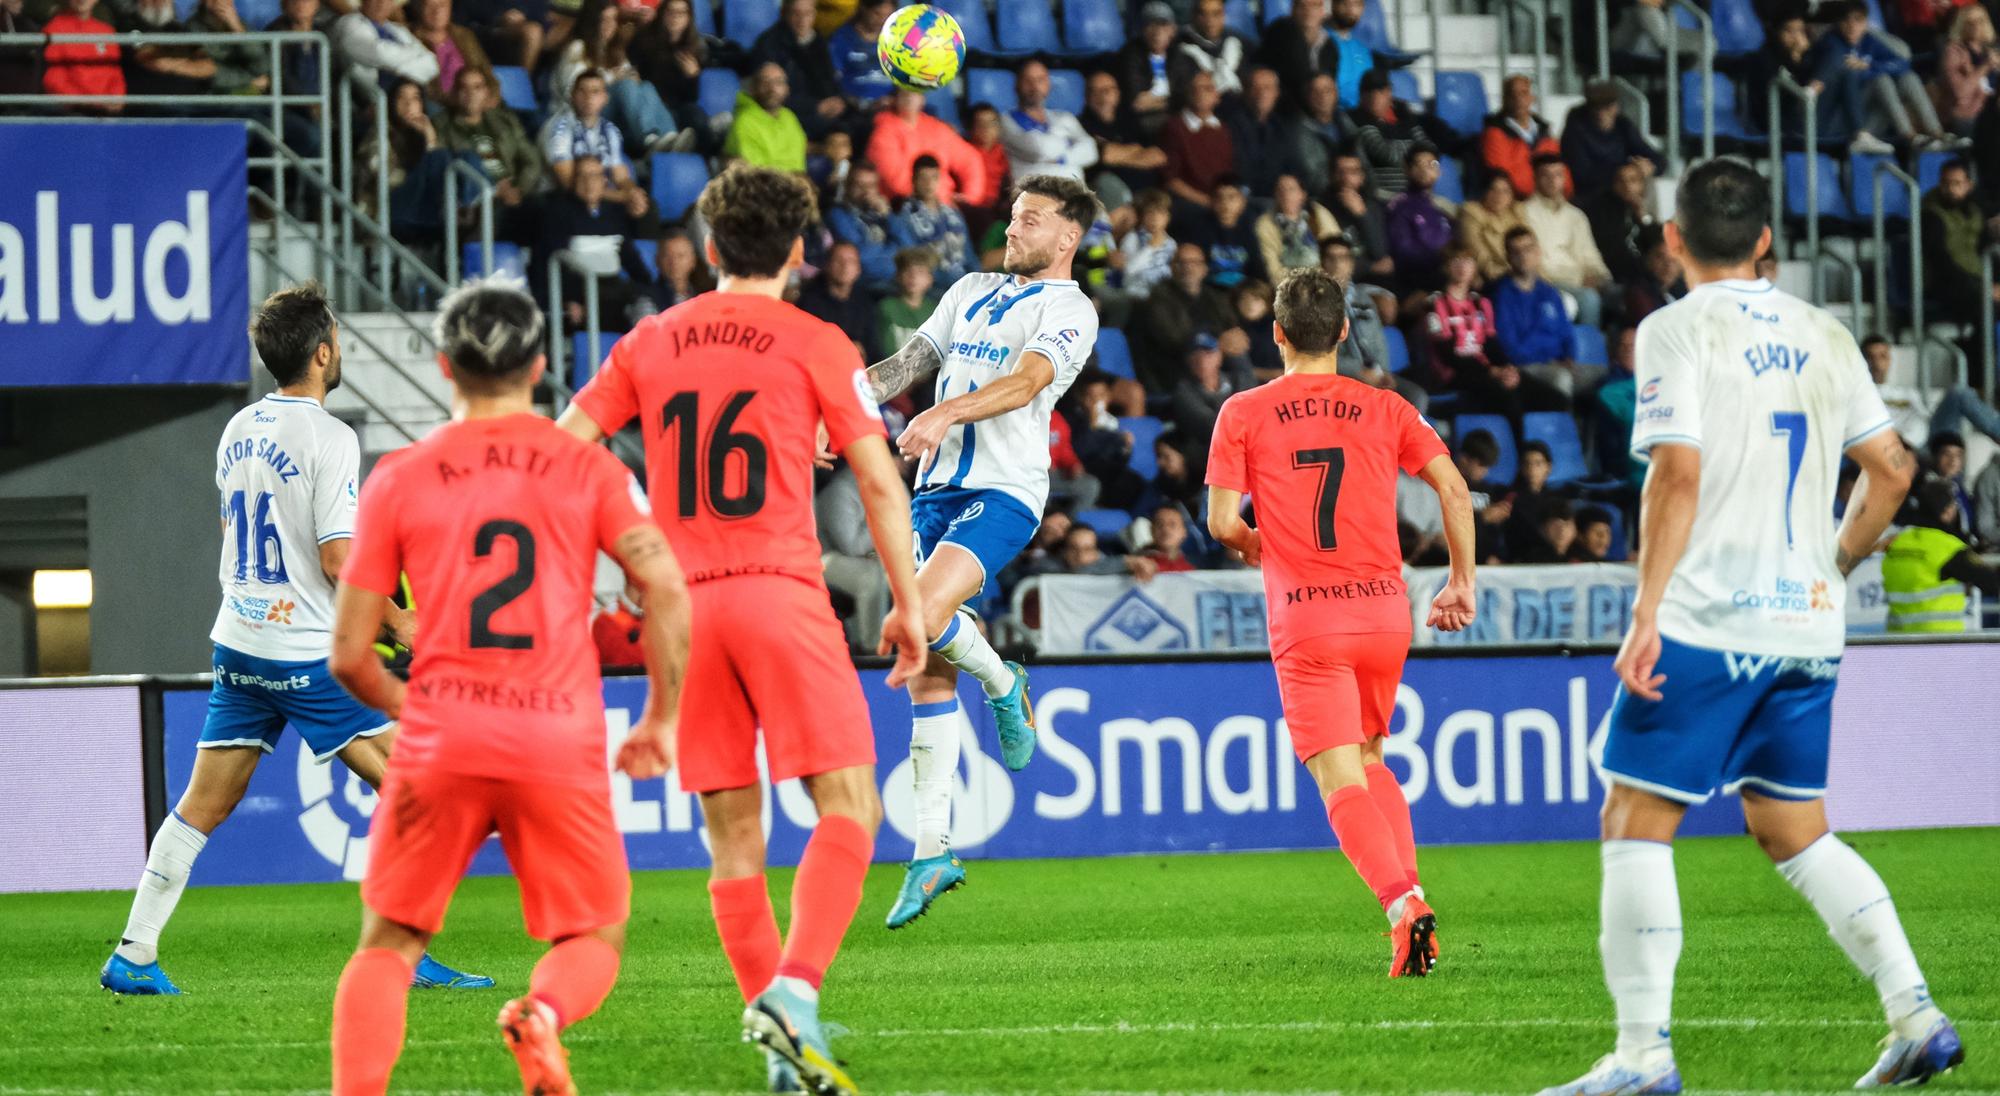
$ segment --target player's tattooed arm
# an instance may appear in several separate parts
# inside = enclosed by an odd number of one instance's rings
[[[886,403],[909,389],[912,385],[936,372],[943,363],[942,355],[932,340],[920,335],[913,335],[896,353],[868,368],[866,372],[871,398],[877,403]]]
[[[1907,495],[1916,472],[1916,462],[1895,430],[1884,430],[1849,448],[1846,454],[1858,463],[1862,471],[1851,491],[1850,500],[1837,534],[1836,565],[1843,576],[1882,546],[1883,534]]]
[[[690,611],[688,591],[684,574],[659,528],[648,521],[623,533],[613,545],[614,553],[627,574],[643,591],[643,649],[651,684],[642,721],[672,721],[677,713],[688,655]]]

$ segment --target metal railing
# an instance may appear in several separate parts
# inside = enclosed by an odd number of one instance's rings
[[[1562,91],[1572,95],[1580,90],[1575,55],[1575,19],[1574,4],[1566,1],[1554,6],[1558,19],[1561,44],[1559,59],[1559,69]],[[1546,25],[1546,14],[1542,22]]]
[[[389,149],[388,130],[389,101],[386,94],[377,82],[350,71],[345,75],[346,93],[340,96],[340,130],[342,147],[350,151],[342,160],[341,193],[350,196],[354,194],[354,161],[358,150],[354,137],[356,92],[369,103],[374,120],[375,154],[374,166],[377,214],[385,224],[390,220]],[[376,269],[379,287],[385,291],[393,291],[389,254],[378,247],[376,251]],[[350,211],[342,220],[341,242],[343,249],[351,251],[354,245],[353,216]]]
[[[1885,180],[1892,179],[1903,185],[1907,193],[1910,216],[1915,219],[1921,207],[1922,195],[1918,180],[1889,161],[1876,161],[1876,170],[1871,181],[1873,201],[1873,234],[1876,317],[1876,330],[1886,336],[1892,332],[1894,318],[1891,302],[1888,262],[1887,217],[1884,206]],[[1920,336],[1925,332],[1924,313],[1924,286],[1921,230],[1913,223],[1910,227],[1909,255],[1911,274],[1911,329]]]
[[[1917,344],[1917,384],[1920,397],[1928,402],[1930,391],[1929,371],[1924,365],[1923,350],[1928,346],[1936,345],[1944,349],[1948,359],[1955,365],[1952,384],[1963,385],[1967,383],[1969,363],[1965,351],[1956,343],[1940,334],[1924,330]],[[1991,397],[1989,388],[1989,403]]]
[[[446,281],[454,286],[462,280],[458,221],[460,209],[457,180],[463,177],[478,188],[480,212],[480,239],[483,273],[490,275],[494,268],[494,211],[495,185],[482,171],[461,160],[453,159],[448,166],[445,179],[444,218]]]
[[[600,301],[597,271],[585,265],[566,249],[550,255],[547,260],[548,290],[549,373],[565,385],[568,339],[565,333],[561,272],[566,268],[579,274],[583,283],[584,329],[587,350],[590,356],[590,368],[594,371],[602,360],[601,337],[598,315]]]
[[[1829,260],[1847,273],[1849,282],[1848,301],[1850,314],[1849,329],[1858,334],[1865,331],[1863,324],[1863,278],[1861,265],[1857,258],[1851,258],[1829,248],[1822,252],[1816,252],[1813,259],[1813,287],[1812,300],[1815,305],[1825,304],[1824,280],[1820,264],[1821,260]]]
[[[1500,41],[1500,76],[1503,83],[1510,77],[1511,59],[1514,51],[1512,15],[1516,11],[1524,12],[1532,22],[1532,38],[1534,58],[1531,80],[1535,98],[1538,103],[1544,98],[1547,81],[1548,54],[1547,43],[1548,0],[1496,0]]]
[[[1995,385],[1996,343],[1994,291],[1996,282],[1995,262],[2000,259],[2000,243],[1988,247],[1981,255],[1981,317],[1978,338],[1982,356],[1984,397],[1989,404],[1994,401]],[[1965,380],[1961,373],[1961,383]]]
[[[1652,133],[1651,124],[1651,104],[1649,96],[1638,86],[1621,77],[1614,76],[1606,78],[1618,89],[1621,109],[1629,112],[1640,133],[1648,136]]]
[[[1689,0],[1667,0],[1666,8],[1668,32],[1665,61],[1667,122],[1667,157],[1670,172],[1678,173],[1683,164],[1681,145],[1680,61],[1679,46],[1680,27],[1674,11],[1681,10],[1690,13],[1696,24],[1700,37],[1699,71],[1702,78],[1702,158],[1711,159],[1715,156],[1714,109],[1715,105],[1714,78],[1715,43],[1712,21],[1708,14]]]
[[[1610,28],[1608,14],[1608,0],[1594,0],[1592,13],[1595,24],[1596,36],[1596,76],[1600,79],[1612,77],[1610,59]]]
[[[1786,96],[1798,99],[1802,105],[1805,147],[1807,209],[1805,215],[1809,253],[1815,255],[1819,253],[1818,142],[1816,115],[1817,92],[1794,81],[1788,73],[1781,70],[1774,74],[1768,94],[1769,176],[1771,183],[1771,222],[1774,254],[1784,255],[1786,242],[1784,144],[1781,116],[1781,99]]]

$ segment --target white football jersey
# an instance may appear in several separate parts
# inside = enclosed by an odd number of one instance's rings
[[[1099,324],[1095,308],[1074,280],[1039,280],[1022,283],[1004,272],[967,273],[953,285],[918,332],[944,355],[934,386],[937,401],[963,395],[1017,370],[1023,353],[1032,350],[1047,355],[1055,365],[1055,379],[1025,407],[994,418],[953,427],[932,459],[919,470],[916,491],[945,487],[1000,490],[1042,515],[1048,487],[1050,417],[1056,404],[1079,373],[1092,351]]]
[[[1702,450],[1699,498],[1687,550],[1669,582],[1658,617],[1661,635],[1704,648],[1780,656],[1833,657],[1844,648],[1844,580],[1836,568],[1836,524],[1833,513],[1838,467],[1845,449],[1893,425],[1853,336],[1829,313],[1756,280],[1707,283],[1641,321],[1635,355],[1639,391],[1631,451],[1643,457],[1655,444],[1688,444]]]
[[[359,448],[355,432],[312,399],[272,394],[238,412],[228,424],[217,449],[217,478],[224,529],[220,568],[223,601],[210,639],[245,654],[281,661],[310,661],[329,656],[334,586],[321,569],[320,544],[353,535],[359,472]]]

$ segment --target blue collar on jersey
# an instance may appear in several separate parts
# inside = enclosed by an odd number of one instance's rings
[[[963,318],[970,322],[982,307],[988,308],[988,324],[998,323],[1013,306],[1022,300],[1039,293],[1049,285],[1077,285],[1074,280],[1045,279],[1028,282],[1019,292],[1010,297],[1000,297],[1002,291],[1019,284],[1010,279],[997,285],[965,310]]]
[[[1725,279],[1704,283],[1689,292],[1712,286],[1722,288],[1741,293],[1759,294],[1774,291],[1775,285],[1767,279],[1758,278],[1756,279]]]
[[[292,397],[274,393],[265,395],[263,399],[276,402],[315,404],[319,402],[309,397]]]

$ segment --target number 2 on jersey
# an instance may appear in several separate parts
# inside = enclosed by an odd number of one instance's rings
[[[729,520],[758,514],[765,502],[768,452],[763,440],[753,433],[732,431],[735,422],[757,393],[745,390],[732,393],[708,433],[705,455],[700,440],[700,392],[686,391],[676,394],[663,405],[661,427],[663,434],[678,429],[677,515],[685,520],[696,516],[705,478],[708,506],[716,515]],[[743,492],[732,496],[729,491],[729,458],[733,452],[743,455]],[[706,477],[697,466],[706,463]]]
[[[507,633],[494,630],[490,621],[493,615],[528,591],[533,582],[536,563],[536,546],[532,531],[520,522],[496,518],[483,524],[476,531],[473,547],[475,557],[484,558],[493,553],[499,538],[505,537],[515,542],[516,561],[514,570],[477,596],[471,603],[469,618],[469,647],[474,649],[487,648],[518,650],[533,650],[535,642],[533,633]]]
[[[1773,436],[1782,436],[1786,439],[1788,466],[1785,494],[1784,510],[1788,549],[1792,547],[1794,538],[1792,513],[1794,494],[1806,450],[1809,421],[1803,412],[1773,412],[1771,416],[1771,431]]]
[[[1294,456],[1294,469],[1320,468],[1320,479],[1315,501],[1317,549],[1321,551],[1337,551],[1337,534],[1336,523],[1337,503],[1344,472],[1344,450],[1338,447],[1295,451]]]
[[[234,529],[235,555],[234,581],[244,583],[253,569],[257,582],[268,585],[284,584],[289,580],[283,558],[281,538],[270,513],[274,496],[269,492],[258,492],[253,506],[247,500],[246,491],[238,489],[228,497],[228,524]],[[254,509],[254,535],[252,515]]]

